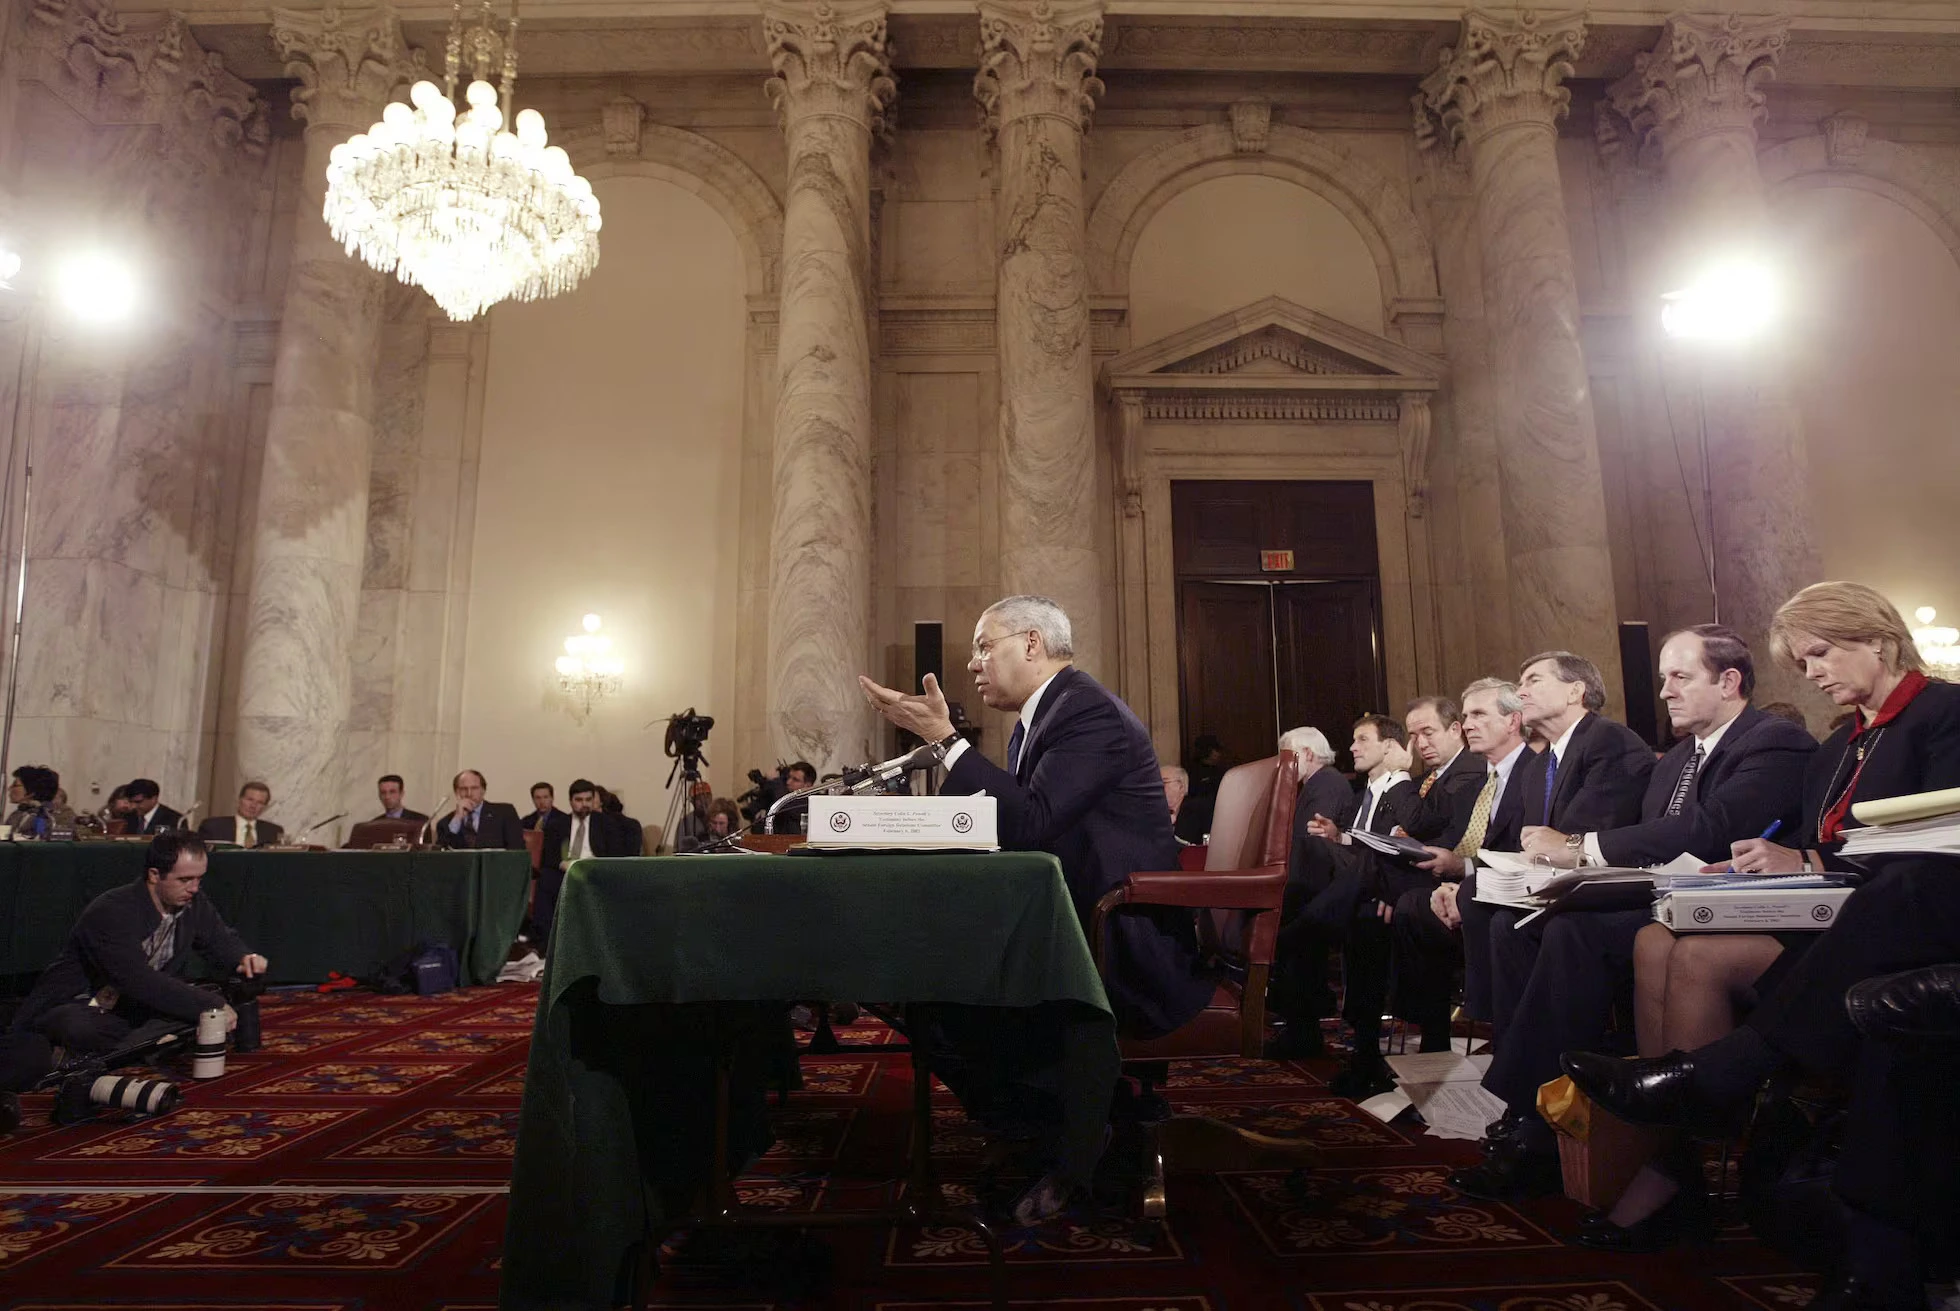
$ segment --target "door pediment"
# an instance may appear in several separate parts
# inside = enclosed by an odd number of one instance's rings
[[[1441,366],[1433,357],[1279,297],[1270,297],[1109,359],[1102,368],[1102,380],[1111,391],[1135,389],[1193,392],[1254,388],[1315,392],[1379,391],[1394,394],[1432,391],[1440,384]]]

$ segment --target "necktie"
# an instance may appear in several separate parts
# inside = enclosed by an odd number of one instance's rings
[[[1679,815],[1693,789],[1704,760],[1704,751],[1698,743],[1684,768],[1670,801],[1667,812],[1670,817]]]
[[[1025,724],[1018,718],[1011,734],[1008,746],[1008,760],[1009,772],[1018,776],[1021,751],[1025,737]]]
[[[1443,771],[1439,768],[1433,770],[1425,776],[1419,787],[1419,798],[1426,798],[1432,787]]]
[[[1544,809],[1541,823],[1549,826],[1552,809],[1552,803],[1558,771],[1558,757],[1556,751],[1547,748],[1547,764],[1544,781],[1545,793]]]
[[[587,820],[585,816],[579,816],[575,821],[575,830],[572,846],[573,859],[581,859],[587,854],[585,849]]]
[[[244,823],[244,836],[243,845],[248,848],[257,847],[255,821],[247,820]]]
[[[1365,790],[1365,795],[1362,809],[1355,823],[1354,827],[1361,830],[1367,830],[1370,819],[1375,808],[1377,796],[1374,788],[1370,787]]]
[[[1470,821],[1462,838],[1453,850],[1459,857],[1467,859],[1474,856],[1480,847],[1486,835],[1497,792],[1498,773],[1493,769],[1487,773],[1486,781],[1476,799]]]

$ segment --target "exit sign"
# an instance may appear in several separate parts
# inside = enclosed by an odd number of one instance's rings
[[[1294,551],[1289,550],[1262,550],[1260,554],[1261,558],[1261,568],[1263,572],[1290,572],[1294,570]]]

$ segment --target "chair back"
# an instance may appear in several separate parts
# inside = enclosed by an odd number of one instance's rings
[[[545,835],[541,823],[531,828],[523,830],[524,845],[529,857],[531,869],[535,873],[541,869],[543,846]]]
[[[1298,761],[1296,753],[1288,752],[1233,767],[1220,780],[1205,870],[1236,870],[1283,862],[1287,856],[1298,789]]]
[[[354,824],[344,845],[346,849],[365,850],[394,844],[398,836],[412,846],[419,842],[426,821],[400,819],[379,818]]]

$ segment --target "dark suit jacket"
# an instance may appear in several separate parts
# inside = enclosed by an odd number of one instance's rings
[[[190,1022],[218,1003],[213,993],[192,987],[182,979],[195,949],[220,976],[229,975],[248,952],[206,897],[196,895],[181,914],[170,963],[161,971],[150,968],[143,944],[162,919],[142,880],[101,893],[85,908],[56,959],[42,973],[13,1023],[16,1031],[28,1031],[47,1011],[114,985],[121,995],[114,1012],[135,1025],[160,1016]]]
[[[1431,846],[1453,849],[1467,829],[1488,770],[1488,764],[1480,755],[1465,748],[1445,766],[1425,797],[1419,795],[1415,813],[1403,826],[1408,835]]]
[[[1398,826],[1405,826],[1415,817],[1420,800],[1418,785],[1411,779],[1404,779],[1388,789],[1383,795],[1366,825],[1368,831],[1385,835],[1391,833]],[[1365,790],[1357,795],[1354,820],[1359,822],[1361,809],[1366,803]]]
[[[1664,863],[1687,851],[1710,863],[1727,857],[1734,842],[1759,836],[1772,822],[1781,824],[1776,840],[1794,844],[1800,835],[1802,782],[1818,744],[1805,729],[1781,718],[1746,705],[1705,759],[1678,816],[1665,814],[1696,746],[1691,736],[1674,745],[1653,770],[1641,807],[1641,821],[1630,826],[1597,832],[1600,851],[1610,865],[1639,866]]]
[[[1288,852],[1289,880],[1297,885],[1309,877],[1309,870],[1317,867],[1317,858],[1326,855],[1319,850],[1323,840],[1309,833],[1308,824],[1317,815],[1323,815],[1345,830],[1356,813],[1357,797],[1347,779],[1330,765],[1317,770],[1300,785],[1293,814]]]
[[[147,825],[142,824],[142,816],[134,813],[128,817],[128,825],[126,832],[133,834],[152,834],[176,828],[182,820],[182,813],[160,803],[153,817]]]
[[[1960,685],[1933,681],[1891,722],[1880,729],[1875,744],[1870,729],[1860,739],[1868,752],[1853,795],[1854,803],[1960,786]],[[1819,821],[1858,764],[1850,741],[1851,723],[1836,730],[1813,756],[1805,777],[1802,829],[1783,845],[1819,850],[1829,868],[1852,870],[1860,868],[1836,855],[1839,843],[1819,844]],[[1847,818],[1846,827],[1857,826],[1856,818]]]
[[[482,815],[474,831],[466,824],[459,833],[452,833],[450,826],[454,816],[445,816],[436,826],[437,845],[462,849],[493,849],[526,850],[522,826],[515,808],[511,804],[485,801],[482,805]]]
[[[1525,769],[1522,826],[1548,825],[1564,834],[1600,831],[1631,825],[1641,819],[1643,799],[1656,764],[1653,748],[1626,726],[1589,711],[1574,727],[1556,775],[1548,820],[1545,804],[1545,778],[1552,753],[1549,748],[1518,766]],[[1502,850],[1518,850],[1516,840]]]
[[[385,814],[376,814],[370,822],[394,820],[405,821],[426,822],[428,815],[404,807],[400,815],[391,817]]]
[[[236,834],[236,816],[212,816],[201,822],[197,829],[198,835],[208,841],[232,842]],[[284,834],[282,826],[264,819],[256,821],[256,845],[260,847],[279,844]]]
[[[995,765],[969,748],[950,769],[942,793],[956,795],[986,792],[998,801],[999,841],[1005,849],[1047,851],[1059,859],[1085,932],[1097,901],[1136,871],[1175,870],[1179,862],[1156,755],[1147,729],[1121,700],[1079,669],[1068,667],[1057,673],[1041,695],[1015,774]],[[1198,1014],[1214,993],[1214,983],[1199,974],[1193,916],[1186,910],[1124,912],[1112,917],[1109,931],[1107,987],[1122,1031],[1146,1036],[1169,1032]]]
[[[554,809],[544,816],[540,869],[557,870],[562,868],[564,850],[572,834],[573,817],[568,813]],[[538,826],[539,814],[535,811],[521,819],[521,827],[527,831]]]
[[[1521,831],[1528,813],[1536,813],[1527,810],[1528,781],[1533,770],[1542,768],[1542,757],[1535,754],[1526,745],[1521,756],[1515,760],[1496,800],[1480,848],[1495,851],[1517,851],[1522,847]],[[1487,774],[1491,766],[1487,759],[1479,755]],[[1536,794],[1542,799],[1542,776]]]

